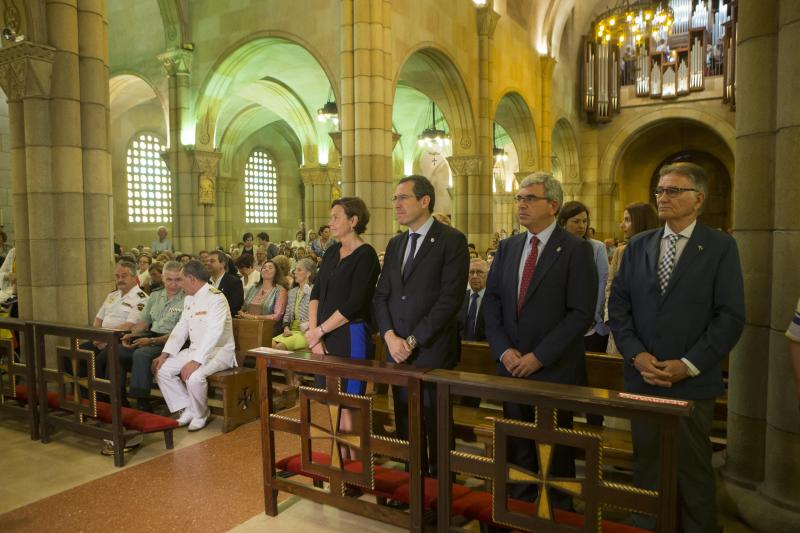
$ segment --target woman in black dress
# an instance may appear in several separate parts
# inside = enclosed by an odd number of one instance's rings
[[[309,302],[309,328],[306,335],[310,348],[335,356],[357,359],[370,359],[374,353],[370,324],[372,299],[380,268],[377,254],[373,248],[362,240],[360,236],[366,229],[370,214],[363,200],[357,197],[344,197],[334,201],[331,208],[330,225],[332,236],[338,241],[328,249],[323,258]],[[365,382],[347,379],[344,392],[352,394],[364,394]]]

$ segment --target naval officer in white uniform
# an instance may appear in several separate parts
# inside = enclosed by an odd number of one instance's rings
[[[231,316],[227,300],[223,294],[208,283],[209,273],[200,261],[192,260],[185,264],[182,269],[184,291],[186,295],[181,318],[171,333],[161,355],[153,361],[153,372],[157,373],[159,385],[170,412],[183,411],[178,420],[179,426],[189,425],[189,431],[196,431],[205,427],[209,419],[207,375],[236,366],[235,349]],[[187,339],[191,341],[188,348],[181,349]]]

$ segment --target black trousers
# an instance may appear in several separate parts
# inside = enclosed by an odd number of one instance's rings
[[[422,446],[423,452],[423,474],[435,477],[437,473],[437,439],[436,406],[436,390],[434,384],[423,384],[423,440]],[[406,387],[392,386],[395,421],[397,437],[408,441],[409,435],[408,408],[408,391]]]
[[[531,440],[517,437],[509,437],[507,451],[508,462],[532,472],[539,472],[539,463],[535,442]],[[562,446],[556,446],[553,455],[549,477],[573,478],[576,474],[573,448]],[[503,407],[504,417],[511,419],[528,422],[534,422],[534,406],[530,405],[504,402]],[[534,501],[538,496],[538,488],[537,484],[515,483],[509,487],[508,494],[512,498],[528,501]],[[571,495],[552,489],[548,489],[550,500],[554,507],[567,510],[573,510]],[[573,428],[573,413],[569,411],[558,410],[557,423],[559,427]]]
[[[689,416],[681,417],[680,424],[678,463],[678,485],[682,524],[684,533],[714,533],[718,532],[715,487],[715,477],[711,462],[712,449],[710,439],[714,408],[714,400],[694,400],[694,408]],[[644,421],[631,420],[631,430],[634,448],[634,482],[636,486],[656,491],[659,482],[660,430],[657,425]],[[637,515],[636,525],[650,529],[655,529],[655,518]]]

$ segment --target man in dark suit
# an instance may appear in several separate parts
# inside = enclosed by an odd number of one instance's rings
[[[209,253],[208,260],[206,266],[210,274],[210,278],[209,283],[222,292],[228,301],[232,317],[236,315],[243,305],[244,297],[243,285],[240,279],[236,276],[227,271],[228,259],[227,255],[218,249]]]
[[[683,530],[687,532],[717,532],[714,474],[711,465],[711,444],[709,438],[713,418],[714,398],[724,392],[720,362],[736,343],[744,326],[743,282],[737,246],[733,238],[724,232],[713,230],[696,221],[707,194],[708,182],[702,167],[688,163],[678,163],[661,168],[658,186],[655,191],[660,219],[665,221],[665,227],[638,234],[628,244],[613,284],[609,304],[610,325],[616,342],[625,360],[625,389],[632,392],[694,400],[693,413],[681,420],[678,473]],[[635,483],[642,488],[655,489],[658,483],[659,429],[645,422],[632,420]],[[648,517],[635,517],[638,525],[651,528],[655,523]]]
[[[469,270],[469,285],[458,315],[460,332],[463,340],[472,341],[486,341],[483,301],[489,267],[486,261],[480,258],[470,259]]]
[[[592,247],[589,242],[571,235],[555,222],[563,200],[563,193],[559,182],[550,174],[538,172],[523,179],[516,197],[520,225],[528,228],[526,232],[501,241],[490,269],[484,303],[486,332],[493,356],[497,361],[497,375],[541,381],[578,385],[585,370],[583,335],[593,321],[598,282]],[[532,441],[519,438],[508,438],[508,461],[533,472],[538,472],[537,452]],[[556,446],[550,475],[557,477],[575,477],[574,457],[569,448]],[[534,420],[533,406],[505,402],[504,417],[529,422]],[[515,499],[534,500],[539,493],[534,484],[514,484],[509,492]],[[567,509],[572,507],[571,498],[564,493],[550,490],[550,498],[555,506]],[[558,426],[572,427],[572,413],[559,411]]]
[[[466,238],[460,231],[436,221],[432,216],[435,203],[435,190],[429,180],[422,176],[414,175],[400,179],[392,199],[398,223],[408,227],[408,231],[396,235],[387,245],[383,269],[374,294],[375,318],[390,361],[425,368],[453,368],[457,363],[460,344],[457,315],[463,299],[469,265]],[[426,387],[423,393],[425,435],[427,439],[429,474],[435,474],[436,450],[436,430],[434,389]],[[407,389],[395,387],[393,391],[396,427],[398,438],[408,439]]]

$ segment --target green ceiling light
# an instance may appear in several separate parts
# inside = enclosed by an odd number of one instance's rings
[[[332,87],[329,91],[327,102],[317,111],[317,118],[319,122],[330,122],[334,124],[334,126],[338,126],[339,121],[338,114],[338,107],[333,97]]]
[[[418,146],[426,146],[429,148],[439,148],[450,144],[450,135],[445,131],[437,128],[436,123],[436,108],[435,103],[431,101],[432,118],[431,127],[424,130],[418,137]]]

